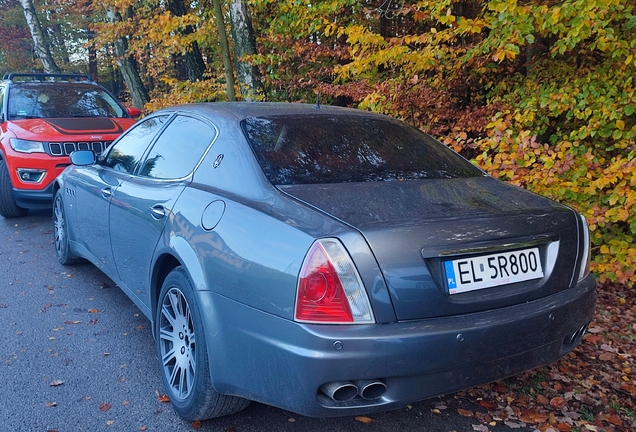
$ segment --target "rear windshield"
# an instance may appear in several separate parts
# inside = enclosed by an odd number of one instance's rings
[[[357,182],[452,178],[481,176],[482,172],[470,163],[437,141],[420,131],[399,121],[383,117],[351,115],[334,115],[296,116],[253,117],[245,119],[242,124],[246,136],[268,180],[275,185]]]
[[[93,85],[58,83],[24,83],[10,87],[8,110],[9,119],[72,117],[128,117],[128,115],[119,103],[107,92],[103,88]]]

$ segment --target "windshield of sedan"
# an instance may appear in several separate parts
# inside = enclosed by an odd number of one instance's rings
[[[334,115],[296,116],[283,116],[254,117],[243,120],[242,127],[263,171],[270,182],[275,185],[385,181],[471,177],[484,175],[480,170],[436,140],[411,126],[393,119],[383,117],[352,115]]]
[[[58,83],[47,84],[37,83],[26,83],[12,86],[9,93],[8,115],[10,120],[37,118],[84,117],[128,117],[127,113],[115,99],[101,87],[93,85]]]

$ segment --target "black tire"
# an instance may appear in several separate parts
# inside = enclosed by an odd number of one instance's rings
[[[65,265],[74,264],[82,261],[82,259],[72,254],[70,250],[67,227],[67,223],[61,190],[58,190],[55,195],[53,205],[53,224],[54,242],[57,259],[61,264]]]
[[[178,266],[168,275],[163,284],[159,299],[156,316],[156,335],[159,364],[164,386],[175,410],[181,416],[188,420],[203,420],[232,414],[241,410],[249,405],[249,401],[239,397],[223,395],[215,391],[211,382],[205,336],[200,311],[194,290],[184,269]]]
[[[27,214],[28,210],[17,205],[13,191],[13,189],[5,159],[0,159],[0,215],[6,218],[13,218],[25,216]]]

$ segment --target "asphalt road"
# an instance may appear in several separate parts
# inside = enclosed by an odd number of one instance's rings
[[[332,431],[389,432],[422,431],[432,432],[473,431],[478,422],[474,417],[462,417],[457,412],[458,408],[480,412],[475,402],[452,395],[418,403],[409,408],[358,418],[313,419],[253,402],[246,410],[234,415],[193,424],[178,417],[169,403],[162,403],[157,396],[163,393],[153,341],[147,320],[118,287],[90,263],[64,267],[57,262],[52,241],[51,211],[38,211],[19,219],[0,219],[0,431],[58,432],[99,431],[184,431],[247,432],[252,431],[319,432]],[[505,431],[509,427],[488,425],[490,431]]]

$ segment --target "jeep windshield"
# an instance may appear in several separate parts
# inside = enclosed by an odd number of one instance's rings
[[[128,117],[127,112],[111,95],[98,86],[81,84],[55,83],[21,83],[10,88],[8,114],[10,120],[37,118],[84,117],[113,117],[117,118]]]

